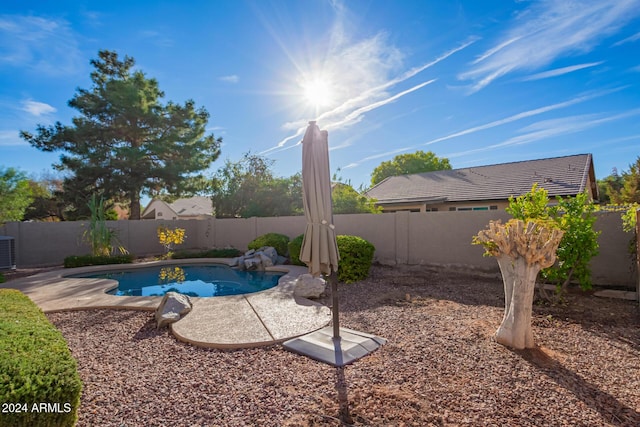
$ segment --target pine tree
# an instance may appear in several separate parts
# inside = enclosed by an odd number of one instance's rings
[[[204,108],[196,108],[194,101],[188,100],[182,105],[169,101],[165,105],[160,101],[164,96],[155,79],[149,78],[141,71],[133,69],[134,59],[127,56],[121,61],[115,51],[100,51],[97,59],[90,61],[95,70],[91,74],[92,85],[90,89],[77,89],[77,93],[69,102],[69,106],[79,111],[80,115],[73,118],[70,127],[59,122],[47,127],[38,124],[35,135],[22,130],[21,136],[33,146],[47,152],[62,150],[59,164],[54,165],[57,170],[72,172],[63,184],[66,197],[78,209],[84,208],[92,193],[99,194],[106,199],[128,203],[130,208],[130,219],[140,219],[140,198],[142,194],[154,195],[162,192],[175,195],[192,194],[203,188],[204,178],[198,173],[205,169],[219,156],[221,139],[216,139],[213,134],[204,135],[209,115]]]

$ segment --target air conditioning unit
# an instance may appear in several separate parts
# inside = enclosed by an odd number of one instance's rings
[[[8,236],[0,236],[0,270],[7,269],[15,269],[16,267],[15,238]]]

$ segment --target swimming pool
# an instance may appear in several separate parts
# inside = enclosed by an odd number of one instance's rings
[[[161,265],[141,268],[104,271],[66,276],[74,278],[104,278],[118,281],[118,287],[107,293],[118,296],[162,296],[168,292],[176,292],[195,297],[209,297],[252,293],[262,291],[276,286],[280,277],[285,274],[281,272],[259,271],[243,271],[235,270],[225,265]]]

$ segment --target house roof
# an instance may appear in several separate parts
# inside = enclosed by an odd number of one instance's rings
[[[386,204],[420,202],[434,203],[488,200],[505,200],[512,196],[517,196],[528,192],[534,183],[548,191],[550,197],[561,196],[572,196],[584,191],[590,191],[593,198],[597,200],[597,188],[586,188],[590,178],[595,184],[595,176],[591,154],[581,154],[568,156],[515,162],[483,166],[389,177],[367,191],[365,195],[377,199],[377,204]]]
[[[204,215],[213,215],[213,209],[211,200],[209,197],[199,196],[194,196],[196,197],[177,199],[172,203],[167,203],[159,199],[153,199],[145,209],[142,214],[142,218],[155,218],[155,208],[157,204],[163,204],[176,214],[179,217],[188,217]]]
[[[209,197],[199,196],[195,196],[195,197],[178,199],[169,205],[174,212],[179,216],[188,216],[209,215],[213,214],[212,200]]]

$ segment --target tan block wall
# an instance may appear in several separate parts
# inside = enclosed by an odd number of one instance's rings
[[[510,216],[503,211],[476,211],[407,213],[336,215],[334,219],[337,234],[359,235],[376,246],[375,258],[379,262],[392,265],[399,264],[451,265],[497,271],[497,263],[492,257],[482,257],[482,247],[471,245],[472,236],[494,219],[508,220]],[[131,253],[141,256],[162,253],[163,249],[157,241],[156,230],[160,224],[186,229],[187,238],[183,248],[234,247],[243,250],[257,236],[270,232],[285,234],[292,238],[304,232],[306,222],[304,216],[268,218],[182,220],[168,221],[109,221],[109,226],[117,229],[120,240]],[[60,265],[66,256],[89,253],[89,248],[82,241],[82,233],[86,226],[86,222],[32,223],[8,223],[0,228],[0,234],[16,237],[17,263],[19,267]],[[635,264],[627,250],[630,234],[622,231],[620,213],[599,213],[596,228],[602,231],[599,241],[601,253],[591,262],[594,284],[636,288]]]

